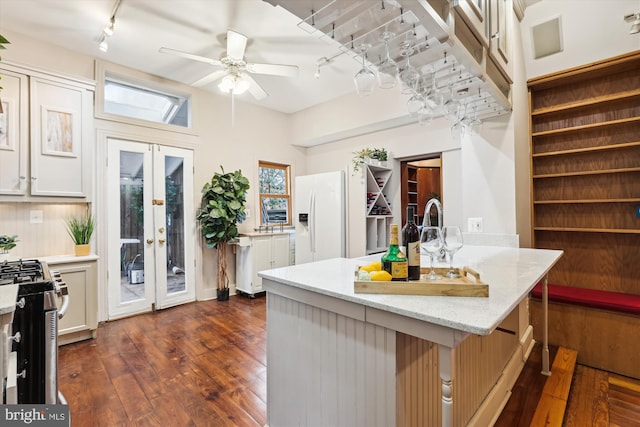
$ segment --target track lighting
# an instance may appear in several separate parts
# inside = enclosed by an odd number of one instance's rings
[[[107,52],[109,47],[108,44],[108,38],[112,36],[114,32],[115,20],[116,15],[119,8],[122,0],[116,0],[114,7],[113,12],[108,23],[104,28],[101,36],[99,42],[99,49],[103,52]]]
[[[624,17],[624,20],[628,22],[633,21],[630,29],[629,34],[635,34],[640,33],[640,11],[639,13],[629,14]]]
[[[108,38],[106,34],[103,34],[101,37],[99,44],[99,50],[105,53],[108,51]]]

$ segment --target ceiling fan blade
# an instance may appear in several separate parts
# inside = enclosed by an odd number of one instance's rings
[[[249,85],[248,91],[252,94],[255,99],[260,100],[266,98],[268,95],[264,90],[249,74],[245,73],[241,76],[250,82],[250,87]]]
[[[234,60],[241,61],[244,57],[244,55],[247,43],[247,37],[241,34],[231,30],[227,30],[227,56]]]
[[[197,61],[207,63],[211,65],[223,65],[221,61],[214,59],[201,56],[165,47],[161,47],[159,50],[160,53],[165,53]]]
[[[258,74],[264,74],[281,76],[290,77],[298,77],[299,71],[298,66],[293,65],[271,64],[252,63],[248,63],[246,66],[247,71]]]
[[[225,75],[227,74],[227,70],[217,70],[205,76],[193,83],[192,82],[192,86],[199,87],[200,87],[204,86],[221,78]]]

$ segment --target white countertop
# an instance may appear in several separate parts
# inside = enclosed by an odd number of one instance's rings
[[[241,233],[240,232],[239,237],[267,237],[273,235],[291,234],[295,234],[295,229],[286,229],[286,228],[281,231],[280,231],[279,227],[275,227],[273,232],[268,232],[265,231],[261,232],[257,231],[251,232],[247,232]]]
[[[18,288],[18,284],[12,284],[10,285],[6,285],[0,286],[0,315],[8,314],[14,312],[15,310]],[[0,328],[0,334],[2,332]]]
[[[467,332],[482,335],[489,335],[527,295],[531,290],[544,276],[562,255],[562,251],[556,250],[523,249],[487,246],[465,246],[454,256],[454,266],[469,266],[479,273],[482,281],[489,284],[489,297],[408,296],[398,295],[355,294],[353,284],[355,267],[359,265],[364,265],[373,260],[379,259],[380,255],[375,255],[354,259],[339,258],[263,271],[258,273],[261,277],[295,287],[436,324]],[[421,266],[429,266],[429,260],[424,255],[421,260]],[[437,263],[437,266],[446,267],[446,263]],[[264,288],[269,291],[268,285]]]

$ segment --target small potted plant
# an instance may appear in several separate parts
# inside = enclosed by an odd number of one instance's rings
[[[9,251],[16,247],[18,240],[16,235],[11,236],[7,235],[0,235],[0,260],[5,260],[9,258]]]
[[[228,300],[229,295],[229,282],[226,263],[226,250],[228,243],[236,240],[239,233],[237,224],[243,222],[246,217],[245,208],[246,194],[250,187],[248,179],[242,175],[241,170],[225,173],[221,165],[222,173],[215,173],[209,182],[205,184],[202,190],[202,202],[196,218],[199,222],[202,235],[208,248],[218,248],[217,300],[222,301]]]
[[[365,148],[355,152],[352,161],[354,174],[358,172],[361,166],[366,163],[381,166],[386,166],[386,162],[388,158],[388,154],[385,148],[381,148]]]
[[[90,250],[90,241],[95,228],[95,221],[90,211],[88,214],[81,216],[75,216],[71,217],[66,221],[68,233],[72,239],[75,245],[75,256],[85,256],[89,254]]]

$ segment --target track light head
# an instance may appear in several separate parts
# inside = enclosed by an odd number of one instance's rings
[[[629,33],[630,34],[635,34],[640,33],[640,12],[637,13],[629,14],[624,17],[624,20],[628,22],[632,21],[631,27]]]

